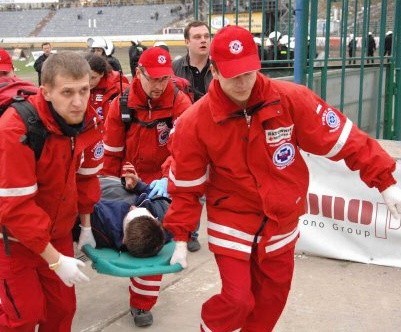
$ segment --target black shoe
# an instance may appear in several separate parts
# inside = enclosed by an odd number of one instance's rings
[[[193,252],[199,251],[201,248],[201,246],[197,238],[192,238],[188,241],[187,246],[188,251]]]
[[[133,307],[131,307],[131,315],[133,316],[135,325],[138,327],[142,327],[149,326],[153,324],[153,317],[151,312],[142,309],[138,309]]]

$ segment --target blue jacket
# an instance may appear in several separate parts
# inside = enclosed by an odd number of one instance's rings
[[[150,199],[146,196],[150,191],[149,186],[143,182],[139,182],[136,186],[133,191],[129,192],[125,190],[121,183],[119,178],[111,177],[102,177],[100,181],[102,192],[101,200],[95,205],[93,213],[91,215],[91,223],[92,231],[96,241],[96,247],[100,248],[104,247],[113,248],[120,250],[122,249],[123,229],[123,220],[132,205],[143,207],[148,209],[151,214],[161,222],[169,206],[170,200],[164,197],[156,196]],[[171,235],[165,231],[166,242],[171,241]]]

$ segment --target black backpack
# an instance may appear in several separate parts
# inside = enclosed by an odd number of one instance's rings
[[[7,108],[11,106],[11,107],[15,108],[25,125],[27,130],[26,134],[21,137],[21,142],[28,145],[34,152],[36,161],[40,158],[46,138],[48,137],[49,133],[40,119],[34,106],[25,99],[30,95],[33,95],[37,93],[37,88],[31,83],[12,78],[4,78],[0,84],[0,116],[4,113]]]
[[[21,137],[21,142],[28,145],[34,152],[36,160],[39,160],[46,140],[49,135],[49,133],[42,122],[37,113],[37,111],[32,104],[25,100],[12,102],[11,106],[15,108],[17,112],[22,119],[26,126],[27,130],[26,134]]]

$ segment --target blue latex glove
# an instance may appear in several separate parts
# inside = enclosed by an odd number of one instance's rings
[[[167,192],[167,185],[168,181],[167,178],[160,178],[162,179],[152,181],[149,187],[151,190],[149,194],[148,193],[148,198],[152,198],[152,197],[157,195],[160,196],[167,197],[169,196]]]

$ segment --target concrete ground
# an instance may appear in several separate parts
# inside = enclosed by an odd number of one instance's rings
[[[292,332],[314,331],[391,332],[401,330],[401,317],[399,313],[401,306],[401,272],[399,268],[386,267],[334,260],[297,254],[295,258],[295,274],[288,302],[283,314],[275,329],[276,332]],[[148,331],[161,332],[199,332],[200,309],[203,302],[220,290],[220,280],[213,257],[207,248],[205,229],[201,228],[200,234],[201,250],[196,253],[189,253],[189,267],[178,274],[165,274],[159,300],[153,310],[154,323],[151,327],[141,328],[135,327],[133,320],[128,311],[128,279],[101,275],[92,270],[88,261],[85,271],[92,279],[89,283],[77,285],[78,310],[73,325],[73,332],[103,331],[108,332]]]

